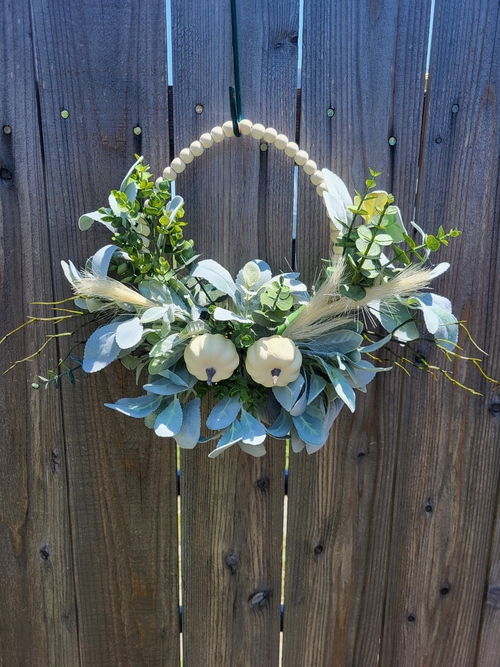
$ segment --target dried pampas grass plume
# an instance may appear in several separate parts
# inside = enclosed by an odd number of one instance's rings
[[[89,271],[82,271],[80,274],[80,279],[75,282],[74,291],[79,295],[88,298],[102,299],[110,302],[108,307],[121,307],[123,304],[132,305],[142,308],[150,308],[158,305],[131,288],[120,282],[111,278],[99,276]]]
[[[327,333],[333,329],[353,321],[360,310],[366,310],[370,303],[376,301],[384,302],[397,297],[402,298],[417,294],[428,286],[432,278],[432,270],[413,266],[400,272],[397,276],[388,281],[366,288],[366,295],[362,300],[356,301],[348,298],[340,294],[339,290],[343,277],[345,265],[343,258],[338,258],[335,263],[334,269],[309,302],[284,331],[282,335],[296,341],[312,339]]]

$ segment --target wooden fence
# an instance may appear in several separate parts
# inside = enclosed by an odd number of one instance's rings
[[[354,415],[342,414],[322,452],[290,456],[288,480],[284,603],[281,609],[285,446],[274,442],[263,459],[255,460],[235,450],[209,461],[207,446],[182,452],[180,466],[181,550],[178,546],[178,492],[175,444],[155,437],[141,424],[102,407],[133,390],[128,373],[117,367],[60,390],[32,391],[30,382],[58,361],[55,348],[0,379],[0,666],[98,667],[179,666],[181,659],[180,618],[184,667],[278,667],[307,667],[492,667],[500,665],[499,397],[468,363],[456,368],[459,380],[484,393],[480,398],[416,371],[410,381],[396,371],[374,382]],[[427,96],[423,93],[432,0],[304,0],[302,93],[296,97],[300,0],[238,2],[243,115],[295,138],[317,163],[338,172],[351,188],[360,187],[370,166],[384,172],[378,185],[394,193],[406,220],[413,217],[417,178],[416,219],[428,230],[457,226],[464,234],[439,256],[453,265],[439,281],[438,292],[451,297],[457,317],[467,319],[480,345],[491,353],[486,370],[500,377],[499,307],[500,15],[498,0],[436,0]],[[29,302],[69,296],[58,260],[70,258],[78,265],[108,240],[105,230],[78,231],[77,216],[102,204],[140,152],[158,175],[177,151],[229,117],[228,88],[233,82],[230,0],[172,0],[173,87],[168,88],[164,0],[5,0],[1,3],[0,166],[0,336],[24,320]],[[292,247],[293,169],[282,155],[241,138],[209,150],[177,181],[196,246],[234,272],[247,260],[261,256],[277,270],[286,270]],[[329,251],[325,212],[306,177],[299,179],[296,252],[299,271],[310,282],[320,257]],[[40,345],[42,333],[26,330],[1,346],[2,369]],[[182,566],[182,615],[179,611],[179,552]]]

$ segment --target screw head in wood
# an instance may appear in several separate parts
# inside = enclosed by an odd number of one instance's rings
[[[260,145],[260,149],[263,153],[264,152],[268,150],[268,144],[266,142],[262,142]]]
[[[459,106],[458,104],[454,104],[451,109],[452,113],[457,114],[459,110]]]
[[[11,127],[9,125],[5,125],[4,127],[3,125],[3,130],[4,134],[8,134],[7,135],[11,134]]]
[[[391,146],[395,146],[397,142],[397,141],[396,137],[392,136],[391,136],[388,141],[389,145]]]
[[[204,108],[203,105],[199,104],[198,103],[195,107],[195,111],[198,115],[199,114],[203,113]]]
[[[135,126],[137,127],[134,127],[133,131],[136,136],[139,136],[142,132],[142,128],[139,126]]]
[[[68,110],[64,109],[62,111],[61,109],[61,114],[60,114],[63,119],[67,119],[69,117],[69,113]]]
[[[335,115],[335,109],[330,107],[330,108],[327,109],[327,115],[330,119],[331,118]]]

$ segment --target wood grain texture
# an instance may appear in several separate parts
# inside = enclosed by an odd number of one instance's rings
[[[6,376],[0,375],[0,597],[0,666],[18,667],[40,663],[62,667],[80,664],[78,653],[78,626],[68,513],[66,457],[60,418],[60,398],[57,393],[34,392],[30,386],[37,376],[56,363],[55,350],[42,354],[40,360],[19,366]],[[52,298],[47,225],[40,134],[38,126],[33,54],[29,16],[22,4],[6,2],[0,8],[0,61],[3,74],[0,87],[0,338],[25,321],[30,302],[39,297]],[[4,342],[0,355],[2,372],[17,360],[36,350],[43,343],[48,327],[42,326],[31,330],[27,329]]]
[[[452,370],[459,381],[482,392],[483,397],[475,397],[444,381],[432,382],[424,376],[414,377],[404,396],[402,408],[402,432],[395,489],[389,583],[380,661],[385,665],[476,665],[477,643],[487,579],[487,568],[499,473],[499,431],[496,417],[488,410],[493,402],[498,402],[497,395],[470,364],[455,364]],[[466,320],[478,343],[492,355],[486,364],[490,376],[499,377],[498,309],[494,276],[498,274],[499,139],[498,72],[500,67],[498,2],[437,2],[435,15],[423,152],[417,206],[417,220],[428,231],[441,225],[463,229],[463,235],[440,254],[440,260],[450,260],[452,269],[436,283],[436,291],[451,298],[457,318]],[[499,656],[500,640],[498,633],[486,651]],[[444,361],[423,347],[420,352],[432,363]],[[463,334],[460,341],[469,354],[474,350]]]
[[[343,410],[324,449],[314,455],[291,455],[290,466],[284,632],[284,667],[313,664],[343,667],[350,665],[377,666],[383,616],[390,538],[393,484],[399,433],[397,405],[402,389],[402,376],[396,372],[373,381],[366,396],[358,395],[355,417]],[[376,184],[395,193],[397,203],[402,203],[403,215],[409,216],[416,183],[424,84],[425,48],[429,19],[430,3],[393,2],[345,4],[324,2],[305,5],[301,132],[301,145],[319,164],[339,173],[350,189],[362,189],[369,167],[383,172]],[[299,212],[297,236],[298,268],[309,282],[317,276],[320,257],[328,257],[329,233],[325,209],[302,173],[299,188]],[[390,136],[398,137],[394,149],[387,142]],[[327,115],[328,107],[336,110],[332,118]]]
[[[156,439],[142,424],[106,409],[102,403],[140,392],[124,368],[113,367],[78,384],[77,389],[63,388],[63,425],[66,440],[71,536],[74,553],[81,665],[107,666],[149,665],[170,667],[179,664],[177,513],[175,445]],[[60,258],[71,258],[77,266],[110,239],[108,233],[96,227],[84,234],[77,229],[78,216],[106,203],[109,190],[117,186],[134,160],[134,153],[144,152],[156,172],[167,151],[165,12],[163,3],[120,2],[63,3],[33,2],[33,22],[46,171],[50,243],[57,296],[68,296],[70,291],[58,267]],[[132,131],[137,124],[143,133],[137,138]],[[61,108],[69,111],[68,119],[61,118]]]
[[[267,456],[260,460],[251,459],[234,448],[215,460],[207,460],[210,444],[182,454],[181,467],[183,602],[184,667],[224,667],[279,664],[281,556],[283,510],[284,444],[269,442]],[[233,139],[209,149],[176,180],[177,192],[186,198],[186,217],[190,222],[190,231],[204,257],[219,261],[234,274],[246,261],[259,257],[269,262],[275,273],[287,269],[291,256],[293,164],[273,148],[261,153],[257,141],[247,138]],[[227,89],[235,81],[232,68],[230,2],[202,2],[195,4],[177,1],[173,2],[173,30],[175,138],[176,152],[230,117]],[[243,115],[294,137],[297,57],[298,2],[238,3]],[[203,104],[203,114],[195,114],[195,104]]]

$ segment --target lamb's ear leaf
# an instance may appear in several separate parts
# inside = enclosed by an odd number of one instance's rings
[[[244,435],[242,439],[243,443],[247,445],[251,445],[252,447],[261,445],[266,440],[266,431],[261,422],[242,408],[241,411],[240,421]]]
[[[161,412],[159,414],[155,422],[154,431],[160,437],[173,437],[180,431],[183,421],[183,412],[181,404],[177,397],[174,397],[171,403]]]
[[[228,427],[237,417],[241,408],[241,403],[239,397],[231,397],[227,396],[215,405],[207,419],[206,424],[209,429],[214,430],[219,430]]]
[[[118,246],[111,244],[103,247],[98,250],[91,259],[92,273],[100,277],[105,278],[108,272],[110,262],[112,257],[115,252],[121,250]]]
[[[242,439],[243,435],[243,431],[240,424],[238,420],[235,420],[227,429],[219,441],[215,450],[212,451],[209,455],[210,458],[214,458],[218,456],[226,449]]]
[[[105,209],[107,210],[103,213],[99,211],[94,211],[80,216],[78,223],[79,227],[82,231],[86,231],[92,226],[95,221],[100,222],[105,226],[111,231],[115,231],[114,230],[110,222],[104,221],[103,218],[111,215],[111,209]]]
[[[139,344],[142,338],[143,332],[143,328],[139,317],[133,317],[120,323],[116,330],[115,341],[122,350],[127,349],[131,350]]]
[[[147,395],[143,395],[135,398],[125,398],[119,399],[116,403],[112,404],[105,403],[104,405],[121,413],[134,418],[145,418],[159,407],[159,406],[163,397]]]
[[[207,260],[203,260],[195,266],[191,273],[192,276],[202,278],[206,280],[214,287],[225,294],[230,296],[234,300],[236,295],[237,287],[230,274],[225,268],[213,260],[209,259]]]
[[[199,441],[201,429],[201,412],[200,408],[201,402],[200,398],[195,398],[186,404],[183,409],[184,416],[181,428],[175,436],[175,439],[179,447],[186,449],[193,449]]]
[[[99,328],[91,334],[85,346],[83,363],[82,366],[83,370],[88,373],[96,372],[104,368],[117,359],[121,351],[120,347],[116,341],[116,331],[121,322],[112,322],[111,324],[105,325]]]

